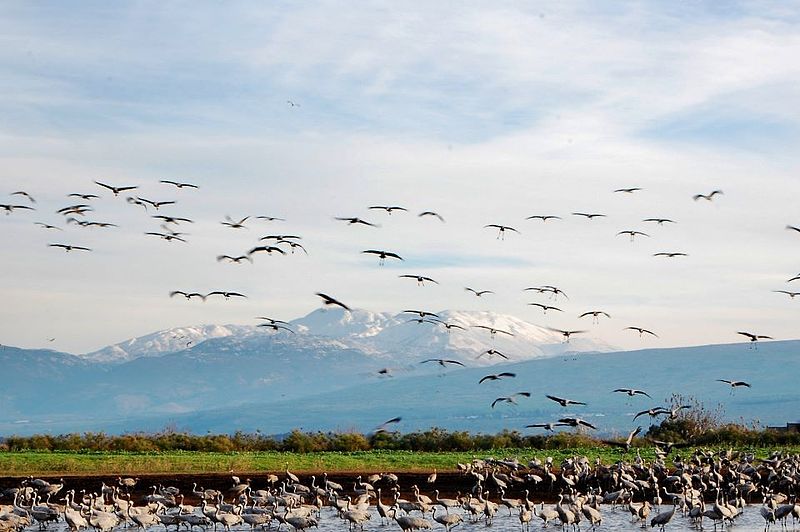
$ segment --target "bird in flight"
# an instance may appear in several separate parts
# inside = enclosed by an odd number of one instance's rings
[[[386,258],[393,258],[401,261],[405,260],[402,257],[395,253],[389,251],[369,249],[361,252],[363,254],[373,254],[379,256],[379,265],[384,265]]]
[[[441,222],[445,222],[444,218],[439,214],[433,211],[423,211],[417,216],[420,217],[430,216],[438,218]]]
[[[45,229],[51,229],[62,230],[61,228],[48,224],[40,222],[34,222],[34,224],[39,226]]]
[[[204,294],[196,293],[198,292],[189,293],[182,291],[176,290],[169,293],[170,297],[174,297],[176,295],[183,295],[188,301],[193,297],[197,297],[205,302],[206,297]]]
[[[140,197],[136,197],[136,199],[152,206],[158,211],[161,206],[175,204],[175,201],[154,201],[144,198]]]
[[[559,216],[551,215],[534,215],[527,217],[526,220],[537,219],[535,220],[540,220],[543,222],[545,222],[552,219],[556,219],[560,220],[563,219]]]
[[[756,344],[758,340],[765,339],[773,339],[772,337],[764,335],[759,335],[743,331],[740,331],[736,334],[742,335],[748,338],[751,344],[751,347]]]
[[[147,212],[148,207],[148,203],[147,201],[137,197],[133,197],[130,196],[126,197],[126,201],[130,204],[131,204],[142,206]]]
[[[455,328],[455,329],[466,330],[466,328],[460,325],[453,323],[448,323],[444,321],[436,319],[437,320],[431,320],[443,326],[444,326],[448,334],[452,331],[451,330]]]
[[[791,282],[793,281],[800,280],[800,274],[797,275],[787,280],[787,282]]]
[[[670,219],[664,218],[648,218],[643,220],[643,222],[653,222],[659,224],[657,225],[662,225],[665,223],[676,223],[675,221]]]
[[[263,220],[270,222],[275,221],[287,221],[283,218],[278,217],[263,215],[259,215],[261,216],[255,216],[256,219]]]
[[[652,398],[651,396],[644,391],[636,389],[626,388],[619,388],[612,391],[612,393],[618,392],[627,394],[629,397],[633,397],[636,395],[641,395],[646,396]]]
[[[567,407],[569,405],[587,405],[587,403],[559,397],[551,395],[546,395],[547,398],[559,404],[563,407]]]
[[[99,198],[100,196],[92,194],[71,193],[66,196],[69,197],[76,197],[88,201]]]
[[[440,284],[433,279],[429,277],[418,275],[405,274],[397,276],[400,278],[404,278],[415,279],[419,286],[423,286],[426,281],[431,282],[435,284]]]
[[[538,423],[526,425],[526,428],[542,428],[548,431],[553,432],[555,427],[560,426],[569,426],[565,423],[553,422],[548,423]]]
[[[789,225],[787,225],[786,228],[788,230],[794,230],[792,231],[800,232],[800,227]]]
[[[248,256],[258,252],[265,252],[271,255],[274,252],[279,253],[286,256],[286,252],[282,249],[278,247],[274,246],[257,246],[252,248],[248,252]]]
[[[315,294],[321,298],[322,298],[324,306],[338,306],[347,311],[351,311],[350,307],[330,296],[319,292]]]
[[[448,364],[458,365],[464,367],[466,366],[461,362],[456,360],[448,359],[435,358],[431,359],[427,359],[421,362],[422,363],[437,362],[440,366],[444,367]]]
[[[248,255],[235,256],[225,255],[219,255],[215,258],[218,262],[225,261],[238,264],[245,260],[246,260],[252,263],[252,258]]]
[[[416,310],[403,310],[400,314],[404,313],[415,314],[422,318],[427,317],[425,316],[430,316],[434,318],[439,318],[438,314],[426,311]]]
[[[581,216],[591,220],[595,218],[602,217],[606,217],[606,215],[605,214],[593,213],[573,212],[572,215],[577,216]]]
[[[98,181],[93,181],[98,185],[110,190],[113,192],[114,196],[118,196],[120,192],[131,190],[134,190],[138,188],[138,186],[124,186],[118,187],[106,184]]]
[[[387,425],[399,423],[403,418],[398,416],[388,420],[376,427],[373,431],[374,434],[386,432]]]
[[[288,244],[290,247],[292,255],[293,253],[294,255],[295,249],[301,249],[307,256],[308,253],[305,247],[300,243],[289,240],[278,240],[275,244]]]
[[[186,243],[186,240],[180,237],[186,233],[166,232],[162,233],[158,232],[144,232],[145,235],[157,236],[169,242],[174,240]]]
[[[163,215],[153,215],[152,218],[158,219],[162,220],[164,224],[173,224],[177,225],[181,223],[181,222],[194,223],[192,220],[185,218],[171,216]]]
[[[723,194],[723,190],[714,190],[708,194],[697,194],[693,196],[693,200],[698,201],[696,200],[703,199],[709,201],[713,200],[714,196]]]
[[[264,320],[269,323],[272,324],[278,324],[289,325],[289,323],[285,321],[281,320],[274,319],[269,317],[259,316],[260,317],[255,317],[255,319]]]
[[[506,397],[500,397],[494,400],[491,405],[493,409],[498,402],[505,402],[513,405],[517,405],[516,397],[520,396],[525,397],[530,397],[532,393],[528,392],[518,392]]]
[[[291,107],[300,107],[300,104],[297,103],[291,100],[287,100],[287,105],[289,105]]]
[[[169,184],[174,186],[179,189],[186,188],[193,188],[197,189],[200,188],[196,185],[190,183],[186,183],[178,182],[170,180],[160,180],[160,183]]]
[[[716,379],[717,382],[721,382],[730,385],[732,389],[738,387],[746,387],[750,388],[751,386],[750,384],[744,381],[734,380]]]
[[[655,257],[668,257],[666,258],[683,257],[688,256],[688,254],[687,253],[679,252],[659,252],[652,255]]]
[[[470,287],[465,287],[465,291],[472,292],[475,296],[480,297],[485,294],[494,294],[494,292],[490,290],[477,290]]]
[[[66,220],[67,223],[73,223],[78,225],[82,227],[98,227],[103,228],[114,227],[118,227],[116,224],[104,222],[81,220],[72,217],[68,217]]]
[[[499,380],[505,377],[512,378],[516,377],[516,373],[506,372],[501,372],[503,373],[486,375],[479,380],[479,385],[486,381],[492,381]]]
[[[490,357],[495,355],[499,356],[504,359],[508,360],[510,358],[498,350],[493,349],[489,349],[485,351],[484,351],[477,356],[476,359],[477,359],[484,355],[488,355]]]
[[[602,315],[608,318],[612,318],[609,314],[603,311],[599,310],[589,311],[585,312],[577,317],[582,318],[588,316],[593,316],[593,323],[599,323],[599,316]]]
[[[640,338],[644,335],[642,334],[647,334],[651,335],[655,337],[659,336],[655,333],[649,330],[640,327],[630,326],[631,327],[626,327],[622,330],[633,330],[638,332]]]
[[[226,215],[226,220],[220,223],[234,229],[246,228],[243,223],[251,217],[247,216],[237,222],[233,220],[230,216]]]
[[[17,195],[26,197],[31,203],[36,203],[36,200],[28,193],[24,191],[17,191],[10,194],[11,196]]]
[[[297,334],[293,330],[286,326],[278,323],[262,323],[257,325],[257,327],[264,327],[269,328],[276,332],[280,330],[285,330],[290,332],[293,334]]]
[[[568,343],[572,335],[576,334],[580,334],[588,332],[584,330],[564,330],[553,328],[549,328],[551,331],[560,333],[564,337],[564,341]]]
[[[472,327],[477,328],[481,328],[490,331],[490,337],[494,338],[498,332],[510,336],[514,337],[514,334],[510,332],[483,325],[472,325]]]
[[[383,210],[387,212],[390,216],[394,211],[407,211],[408,209],[398,206],[381,206],[377,205],[375,206],[371,206],[367,209],[374,210]]]
[[[535,303],[528,303],[528,305],[533,306],[539,307],[543,310],[543,314],[546,314],[548,310],[554,310],[559,312],[563,312],[563,310],[559,308],[554,306],[550,306],[543,304],[533,302]]]
[[[227,300],[233,297],[239,297],[244,298],[248,297],[243,294],[237,292],[219,291],[213,291],[207,294],[206,295],[206,299],[207,298],[213,295],[219,295],[223,296]]]
[[[642,188],[638,187],[631,187],[629,188],[623,188],[617,189],[612,192],[617,193],[626,193],[631,194],[635,192],[643,190]]]
[[[93,211],[92,207],[86,204],[79,204],[77,205],[67,206],[56,211],[57,214],[67,215],[74,214],[83,216],[87,212]]]
[[[21,209],[26,210],[36,210],[31,207],[24,205],[4,204],[0,204],[0,209],[4,210],[7,216],[15,210]]]
[[[795,292],[783,290],[773,290],[773,292],[778,293],[782,293],[788,295],[790,298],[795,299],[793,298],[799,295],[800,295],[800,292]]]
[[[364,225],[372,227],[379,227],[375,224],[356,217],[336,217],[333,219],[340,221],[346,221],[349,225],[353,225],[357,224]]]
[[[642,236],[649,237],[650,235],[643,232],[638,231],[634,230],[624,230],[626,231],[621,231],[617,233],[617,236],[624,235],[629,235],[631,240],[629,241],[634,242],[636,236]]]
[[[625,441],[620,442],[616,440],[600,440],[604,443],[608,445],[625,448],[625,452],[629,451],[632,444],[633,438],[637,436],[642,431],[642,427],[638,426],[637,428],[630,432]]]
[[[518,230],[512,227],[503,225],[495,224],[489,224],[484,226],[484,228],[497,228],[498,232],[497,239],[504,240],[506,231],[512,231],[521,234]]]
[[[595,430],[598,428],[590,423],[580,418],[566,417],[567,418],[562,418],[558,420],[558,422],[568,426],[577,427],[584,426]]]
[[[665,415],[670,413],[670,410],[663,407],[656,407],[641,411],[634,415],[634,420],[643,415],[647,415],[653,418],[659,415]]]
[[[69,252],[74,250],[85,251],[92,251],[90,248],[65,244],[57,243],[49,244],[49,247],[53,247],[64,248],[65,252]]]

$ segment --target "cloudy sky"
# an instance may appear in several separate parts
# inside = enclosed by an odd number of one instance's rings
[[[224,2],[17,2],[0,5],[0,203],[26,204],[26,198],[9,194],[23,189],[36,198],[35,210],[1,215],[0,344],[83,352],[159,329],[201,323],[253,323],[257,314],[293,319],[320,307],[315,291],[327,292],[355,307],[394,312],[407,308],[493,310],[561,329],[590,329],[592,335],[624,348],[734,342],[740,330],[796,339],[800,302],[772,290],[800,290],[800,281],[785,282],[800,272],[800,234],[784,227],[799,226],[800,11],[780,2],[632,2],[609,5],[592,2]],[[135,196],[179,202],[159,212],[195,220],[180,227],[188,242],[169,242],[142,233],[160,230],[155,210],[133,205],[94,184],[95,180],[118,185],[138,185]],[[309,255],[256,256],[253,265],[217,263],[217,254],[240,254],[275,232],[301,235]],[[106,229],[69,226],[56,210],[76,202],[68,193],[99,193],[86,219],[118,224]],[[237,290],[249,295],[247,301],[187,301],[167,296],[170,291]],[[546,284],[559,286],[571,299],[556,302],[521,289]],[[225,217],[280,216],[286,222],[247,220],[247,229],[231,230],[220,223]],[[382,267],[362,249],[394,250],[407,261]],[[614,318],[595,327],[577,314],[598,308]],[[428,274],[442,284],[419,288],[398,274]],[[332,218],[358,215],[381,227],[351,227]],[[519,230],[500,241],[486,224],[506,224]],[[397,204],[410,210],[389,216],[366,207]],[[50,243],[83,244],[94,251],[65,253]],[[659,339],[641,339],[627,325],[656,330]],[[528,302],[556,304],[565,311],[543,314]],[[177,190],[159,179],[193,182],[201,188]],[[692,201],[693,194],[724,190],[713,202]],[[465,285],[495,291],[480,300],[464,291]],[[576,211],[604,213],[606,218],[589,221],[570,215]],[[660,226],[641,222],[648,217],[669,217],[679,223]],[[666,259],[651,256],[658,251],[684,251],[689,257]],[[632,229],[650,234],[633,242],[616,232]],[[524,218],[539,213],[563,217],[545,224]],[[425,209],[439,212],[447,222],[416,216]],[[612,193],[621,187],[642,187],[635,195]],[[54,224],[64,231],[43,229],[32,222]]]

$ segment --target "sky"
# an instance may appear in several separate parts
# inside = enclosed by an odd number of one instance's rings
[[[0,8],[0,203],[28,205],[26,197],[10,195],[23,189],[36,199],[35,208],[0,215],[1,272],[0,344],[80,353],[170,327],[210,323],[254,323],[258,314],[292,320],[321,306],[315,292],[326,292],[354,307],[394,313],[407,308],[494,310],[549,327],[583,330],[623,349],[737,342],[743,330],[782,339],[797,338],[800,301],[773,290],[800,291],[800,252],[799,211],[800,19],[798,5],[775,2],[622,2],[358,2],[10,2]],[[253,265],[216,262],[217,254],[242,254],[267,234],[299,234],[309,254],[255,255]],[[113,223],[119,227],[89,228],[67,223],[55,210],[75,203],[68,193],[99,194],[85,219]],[[196,222],[173,227],[187,234],[185,243],[143,234],[161,230],[154,214],[180,215]],[[93,182],[138,186],[133,195],[177,204],[145,210]],[[170,291],[241,291],[248,299],[193,301],[168,297]],[[570,297],[554,301],[522,288],[555,284]],[[287,221],[248,220],[242,230],[220,224],[226,217],[270,215]],[[389,249],[406,259],[382,266],[365,249]],[[613,317],[597,325],[577,315],[598,308]],[[420,287],[398,274],[429,275],[441,284]],[[410,210],[389,215],[367,208],[374,205],[401,205]],[[349,226],[336,217],[361,217],[381,227]],[[51,243],[82,244],[93,251],[65,253]],[[160,184],[161,178],[197,184],[197,190]],[[502,241],[487,223],[515,227]],[[577,211],[607,214],[590,222],[570,214]],[[650,328],[659,336],[640,338],[629,326]],[[544,223],[525,217],[550,213],[564,218]],[[478,299],[463,289],[467,286],[496,292]],[[529,302],[553,304],[564,310],[543,313]],[[661,216],[678,222],[659,226],[641,220]],[[665,250],[688,253],[670,260],[652,255]],[[425,209],[439,212],[446,221],[416,216]],[[722,189],[711,202],[691,197]],[[631,243],[623,230],[648,233]],[[634,195],[612,192],[622,187],[641,187]],[[62,231],[41,228],[34,221],[58,226]]]

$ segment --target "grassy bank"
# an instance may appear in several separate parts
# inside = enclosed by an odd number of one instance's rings
[[[457,462],[466,463],[475,458],[500,458],[515,457],[524,463],[531,459],[552,456],[557,464],[565,458],[577,455],[585,455],[592,461],[598,457],[606,464],[623,458],[622,450],[606,447],[592,447],[551,450],[531,449],[501,449],[489,451],[459,452],[366,451],[356,452],[322,452],[302,453],[280,452],[235,452],[231,453],[187,452],[136,453],[122,452],[0,452],[0,475],[9,476],[38,475],[43,476],[66,475],[110,475],[218,473],[224,474],[232,470],[238,472],[278,472],[284,470],[287,463],[293,472],[426,472],[435,468],[441,471],[455,470]],[[779,448],[738,448],[755,454],[762,459]],[[653,447],[639,449],[641,456],[648,461],[653,459]],[[794,453],[800,452],[798,447],[784,448],[778,450]],[[632,461],[636,452],[635,448],[624,457]]]

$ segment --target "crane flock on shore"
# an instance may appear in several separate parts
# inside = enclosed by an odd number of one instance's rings
[[[435,470],[429,476],[380,473],[354,477],[339,475],[336,482],[325,473],[300,478],[287,468],[281,473],[261,473],[248,478],[218,476],[207,480],[216,485],[206,489],[186,478],[175,482],[181,486],[146,485],[138,478],[109,479],[92,491],[69,488],[63,478],[55,483],[31,476],[0,492],[10,503],[0,505],[0,532],[38,528],[44,530],[66,526],[70,532],[92,529],[102,532],[125,528],[179,530],[285,530],[301,532],[310,528],[362,530],[396,524],[404,532],[442,527],[446,532],[457,526],[499,526],[504,530],[529,531],[533,524],[570,531],[610,528],[657,528],[663,532],[668,525],[699,529],[723,529],[743,520],[746,527],[762,521],[766,532],[772,525],[795,528],[800,521],[800,507],[796,495],[800,457],[777,453],[759,461],[752,453],[728,451],[716,453],[698,449],[684,456],[662,442],[656,442],[656,455],[649,464],[637,453],[630,462],[622,460],[609,464],[575,455],[557,464],[552,457],[534,458],[523,464],[516,458],[477,458],[445,475],[452,495],[440,496],[441,475]]]
[[[42,242],[44,246],[73,255],[92,253],[93,249],[81,243],[80,236],[86,230],[113,231],[119,225],[111,221],[92,219],[98,205],[113,202],[117,210],[131,205],[141,209],[142,219],[160,228],[142,231],[144,237],[155,236],[166,241],[165,245],[188,245],[194,236],[180,229],[196,222],[180,209],[179,195],[202,193],[197,184],[164,178],[144,195],[147,185],[121,184],[98,180],[87,184],[87,190],[69,194],[49,207],[32,191],[19,190],[12,192],[0,208],[9,218],[26,217],[43,230]],[[255,237],[251,245],[237,253],[218,253],[209,259],[234,264],[251,263],[265,256],[284,257],[312,252],[302,242],[302,236],[293,232],[276,231]],[[453,335],[467,329],[485,330],[491,342],[497,337],[511,337],[515,334],[493,324],[477,323],[449,323],[433,311],[414,309],[400,312],[408,322],[442,329]],[[176,287],[167,294],[172,299],[201,304],[213,298],[229,301],[248,299],[247,292],[227,289],[203,290],[190,285],[192,276],[188,275],[181,281],[184,286]],[[570,300],[565,290],[552,284],[520,287],[523,293],[536,295],[547,300],[530,302],[529,306],[539,309],[545,317],[553,313],[565,314],[564,304]],[[218,223],[232,231],[247,233],[258,224],[286,223],[285,219],[274,215],[250,214],[235,216],[225,215]],[[589,224],[610,217],[607,213],[575,211],[564,216],[548,213],[534,213],[525,219],[544,224],[565,223],[568,218],[585,219]],[[598,428],[592,423],[574,416],[564,415],[556,421],[539,420],[527,426],[551,431],[556,427]],[[514,407],[521,400],[531,398],[531,391],[518,389],[500,397],[486,397],[490,409]],[[331,213],[331,225],[343,222],[350,226],[359,226],[378,235],[382,224],[357,216]],[[394,204],[365,205],[366,216],[370,214],[398,217],[413,215],[412,209]],[[347,312],[352,308],[334,286],[315,293],[325,307],[337,307]],[[576,312],[576,324],[590,320],[594,326],[602,320],[613,320],[613,309],[591,308]],[[375,247],[361,250],[360,254],[375,257],[381,267],[386,261],[405,262],[404,254]],[[482,229],[496,231],[496,239],[502,240],[521,237],[522,231],[514,226],[498,223],[484,223]],[[295,334],[289,322],[261,316],[259,326],[273,334]],[[687,194],[687,204],[724,201],[724,191],[716,189],[706,193]],[[620,331],[630,331],[642,339],[659,339],[659,334],[652,328],[634,324],[621,324]],[[673,405],[669,408],[655,407],[640,411],[634,418],[647,414],[652,419],[661,415],[675,417],[685,405]],[[409,272],[392,277],[416,281],[418,286],[438,285],[441,281],[419,272]],[[742,336],[755,348],[759,341],[774,339],[769,335],[745,330],[731,331],[731,337]],[[740,379],[747,376],[718,375],[716,380],[731,387],[731,394],[738,388],[749,388],[750,384]],[[666,227],[676,224],[680,221],[658,215],[640,219],[641,224]],[[653,259],[691,259],[683,250],[665,250],[652,253]],[[463,291],[481,299],[491,298],[495,291],[483,286],[465,286]],[[561,329],[548,327],[566,342],[575,336],[589,332],[588,328]],[[624,228],[615,232],[617,236],[641,237],[657,240],[656,235],[634,228]],[[643,187],[633,186],[610,190],[609,194],[635,197],[644,192]],[[446,223],[446,217],[434,210],[423,210],[416,216],[440,224]],[[429,358],[422,363],[435,362],[443,368],[466,366],[463,362],[449,358]],[[510,360],[511,356],[491,347],[477,356]],[[505,372],[486,376],[478,381],[514,380],[515,373]],[[546,396],[566,409],[571,405],[586,405],[585,401]],[[646,391],[624,388],[613,391],[627,393],[628,397],[651,397]],[[795,298],[798,292],[776,288],[773,292]],[[800,276],[787,275],[787,283],[797,282]],[[799,232],[796,226],[786,224],[786,231]],[[315,292],[309,290],[307,296],[310,300]],[[43,222],[44,214],[51,218]]]

